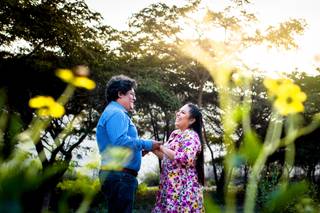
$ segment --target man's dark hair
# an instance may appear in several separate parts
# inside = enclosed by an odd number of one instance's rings
[[[119,93],[122,94],[126,94],[129,90],[137,88],[136,87],[136,81],[124,75],[119,75],[117,76],[113,76],[109,81],[106,86],[105,95],[108,103],[109,103],[118,99],[119,97]]]

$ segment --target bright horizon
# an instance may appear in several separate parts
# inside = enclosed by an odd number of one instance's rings
[[[273,25],[291,19],[289,18],[305,19],[307,24],[304,34],[295,38],[298,45],[297,49],[288,51],[282,50],[262,48],[256,48],[248,49],[243,55],[246,63],[252,67],[267,71],[269,73],[290,72],[296,69],[300,71],[304,71],[310,74],[316,74],[315,69],[320,66],[320,62],[315,60],[316,56],[320,56],[320,42],[316,42],[320,35],[320,28],[318,22],[320,19],[320,1],[308,0],[257,0],[250,5],[250,10],[256,14],[258,18],[264,26]],[[113,27],[119,30],[123,30],[127,29],[127,20],[134,14],[153,3],[161,2],[170,5],[174,4],[179,6],[187,3],[187,0],[138,0],[134,1],[124,0],[111,1],[99,0],[85,0],[91,9],[100,13],[104,19],[104,23]],[[204,0],[205,5],[214,9],[219,9],[228,0]]]

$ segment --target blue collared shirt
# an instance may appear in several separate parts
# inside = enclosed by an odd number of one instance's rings
[[[131,120],[125,108],[117,102],[113,101],[107,105],[99,120],[97,125],[96,136],[100,153],[101,154],[110,146],[118,146],[123,147],[130,148],[132,152],[132,155],[129,162],[124,165],[124,167],[139,171],[141,164],[142,149],[150,151],[152,148],[152,140],[139,139],[137,130],[135,126]],[[107,163],[103,161],[103,156],[102,158],[101,167]]]

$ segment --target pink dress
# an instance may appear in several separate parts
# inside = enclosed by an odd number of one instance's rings
[[[176,152],[174,160],[171,160],[164,155],[161,165],[162,165],[162,169],[160,179],[159,191],[157,192],[156,203],[152,212],[157,213],[159,212],[164,213],[197,212],[204,212],[202,188],[198,180],[196,169],[195,167],[196,163],[196,156],[201,150],[201,145],[198,134],[194,131],[190,129],[184,130],[186,131],[176,130],[172,132],[169,139],[164,145],[168,147]]]

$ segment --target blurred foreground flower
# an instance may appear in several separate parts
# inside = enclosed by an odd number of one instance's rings
[[[71,84],[76,87],[84,88],[88,90],[91,90],[95,88],[96,86],[95,82],[90,79],[86,77],[89,73],[89,71],[83,66],[78,66],[75,71],[75,75],[71,70],[67,69],[58,69],[56,72],[56,76],[63,80],[64,81]]]
[[[289,84],[293,84],[292,80],[288,79],[265,79],[263,83],[264,83],[264,85],[268,90],[268,94],[270,98],[277,96],[279,87],[282,85]]]
[[[122,169],[127,162],[131,159],[132,155],[132,153],[130,149],[121,147],[111,147],[107,149],[101,154],[102,161],[104,166],[101,167],[101,169],[106,170],[118,170]]]
[[[274,106],[278,112],[282,115],[287,116],[287,115],[302,112],[304,111],[304,107],[303,103],[307,98],[306,94],[305,93],[301,91],[300,87],[292,82],[291,80],[287,79],[266,79],[265,81],[264,79],[264,84],[268,91],[268,94],[271,98],[275,98],[274,105]]]
[[[64,114],[65,110],[63,106],[55,101],[52,97],[48,96],[37,96],[29,100],[29,105],[31,108],[35,108],[38,109],[37,113],[38,115],[43,117],[46,116],[51,116],[55,118],[59,118]]]
[[[36,96],[31,98],[28,103],[29,107],[36,109],[36,114],[32,119],[28,126],[24,129],[22,119],[15,113],[11,114],[6,105],[7,94],[0,88],[0,150],[4,155],[0,155],[0,212],[48,212],[51,207],[51,196],[52,192],[56,193],[56,187],[60,188],[61,192],[57,192],[64,198],[58,200],[58,206],[64,206],[62,212],[70,212],[67,205],[69,197],[81,195],[78,210],[73,212],[87,212],[94,197],[100,187],[99,180],[93,171],[93,178],[82,175],[79,173],[74,173],[76,166],[72,158],[74,149],[81,148],[84,137],[78,135],[78,128],[85,119],[84,109],[77,115],[66,114],[67,119],[60,119],[55,125],[49,126],[54,122],[53,119],[62,117],[65,113],[65,106],[73,95],[77,88],[81,87],[90,90],[95,89],[95,82],[86,77],[89,75],[89,69],[84,66],[77,66],[72,71],[68,69],[61,69],[56,72],[57,76],[68,84],[62,94],[56,99],[50,96]],[[127,157],[127,154],[122,155],[119,150],[111,153],[116,164],[120,162],[125,162],[121,157]],[[98,164],[91,166],[91,170],[98,170]],[[58,134],[51,134],[47,138],[46,133],[51,131]],[[66,140],[71,141],[72,137],[72,143],[65,142]],[[37,149],[38,144],[41,149]]]
[[[305,101],[307,97],[305,93],[300,90],[300,87],[294,84],[286,84],[279,87],[279,94],[274,104],[279,113],[283,115],[294,114],[299,112],[303,112],[304,110],[303,102]]]

